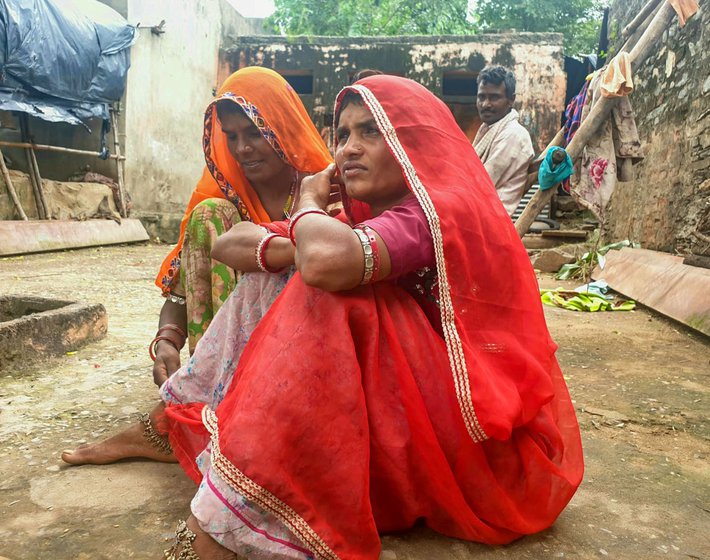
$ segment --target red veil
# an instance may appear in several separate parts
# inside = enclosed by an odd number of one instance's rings
[[[408,292],[388,281],[340,293],[329,293],[305,286],[297,273],[259,325],[242,356],[227,396],[215,412],[198,405],[167,408],[172,424],[190,425],[192,430],[172,430],[170,439],[186,471],[199,481],[193,459],[211,436],[213,469],[244,496],[277,515],[319,559],[375,560],[379,553],[379,533],[407,529],[422,519],[430,528],[450,536],[498,545],[551,526],[574,493],[582,478],[583,463],[579,429],[543,315],[537,282],[527,255],[478,157],[446,106],[423,87],[407,79],[375,75],[343,90],[356,90],[365,101],[427,217],[434,241],[439,282],[442,331],[437,333]]]

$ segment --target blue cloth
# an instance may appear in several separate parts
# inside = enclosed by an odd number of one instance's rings
[[[573,174],[573,168],[572,161],[569,155],[565,153],[565,160],[558,164],[554,164],[552,159],[554,153],[560,150],[564,152],[564,149],[559,147],[552,147],[547,153],[539,168],[538,175],[538,181],[540,186],[540,190],[547,190],[560,183],[569,177]]]

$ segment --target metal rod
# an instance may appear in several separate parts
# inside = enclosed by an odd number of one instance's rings
[[[124,178],[125,166],[125,158],[121,159],[121,149],[118,131],[118,119],[115,111],[110,111],[111,119],[111,124],[113,131],[114,150],[117,157],[116,161],[118,185],[120,205],[121,206],[119,210],[122,217],[127,218],[128,214],[126,203]]]
[[[9,174],[9,171],[5,163],[1,149],[0,151],[0,170],[7,186],[8,191],[21,219],[27,222],[28,218],[24,211]]]
[[[0,140],[0,146],[4,147],[21,148],[44,151],[48,151],[73,154],[82,155],[86,155],[100,157],[102,153],[92,151],[48,145],[41,144],[37,144],[30,142],[16,142]],[[109,154],[109,159],[125,160],[125,157],[117,155]]]
[[[592,108],[587,118],[583,121],[574,137],[565,150],[575,162],[578,159],[587,143],[609,116],[613,108],[617,103],[619,98],[610,98],[602,97]],[[631,66],[634,71],[643,63],[666,29],[673,19],[675,12],[669,3],[665,2],[643,34],[636,43],[629,55],[631,62]],[[545,191],[537,191],[515,223],[516,230],[521,238],[525,235],[539,213],[550,201],[556,189],[552,188]]]
[[[46,211],[43,202],[43,198],[41,190],[41,177],[37,177],[32,156],[33,152],[31,143],[22,142],[29,145],[25,147],[30,182],[32,186],[35,200],[35,204],[38,212],[39,219],[42,220],[47,219]],[[27,118],[27,114],[20,114],[19,119],[20,123],[21,135],[23,140],[28,139],[29,136]]]

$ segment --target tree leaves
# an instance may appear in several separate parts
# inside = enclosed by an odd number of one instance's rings
[[[276,11],[266,22],[266,27],[287,35],[331,36],[414,35],[451,35],[474,34],[482,31],[511,30],[537,32],[560,32],[564,34],[567,54],[595,52],[603,8],[610,0],[477,0],[474,8],[470,10],[468,0],[275,0]]]

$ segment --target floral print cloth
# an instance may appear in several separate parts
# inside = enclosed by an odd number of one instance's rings
[[[172,404],[203,402],[213,409],[221,402],[230,386],[237,363],[252,333],[293,274],[294,268],[282,274],[246,273],[218,311],[187,364],[174,373],[161,387],[161,397],[164,402]],[[297,538],[272,514],[257,506],[235,491],[210,467],[210,447],[208,446],[196,460],[204,478],[190,506],[201,527],[225,547],[251,560],[308,560],[313,557]]]
[[[184,243],[181,252],[180,282],[185,290],[188,324],[187,322],[188,345],[191,354],[217,312],[233,290],[238,279],[235,271],[211,257],[212,247],[219,236],[231,228],[233,224],[240,221],[239,213],[235,205],[225,199],[213,198],[201,202],[194,209],[187,224]]]

